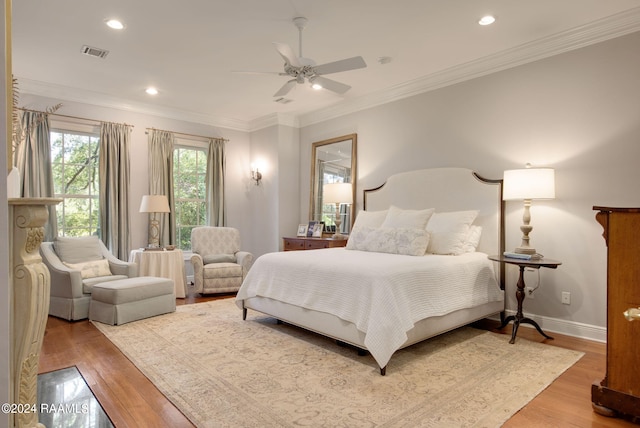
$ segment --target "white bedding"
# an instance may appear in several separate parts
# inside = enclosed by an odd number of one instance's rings
[[[411,256],[332,248],[316,250],[281,252],[265,254],[256,260],[238,292],[236,299],[238,306],[242,307],[242,300],[257,296],[266,297],[316,311],[327,312],[352,323],[365,334],[365,345],[380,367],[385,367],[391,356],[407,339],[407,333],[417,321],[490,302],[501,301],[504,297],[495,278],[493,267],[486,254],[477,252],[454,256],[435,255]]]

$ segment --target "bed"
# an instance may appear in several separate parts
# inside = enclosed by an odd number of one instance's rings
[[[371,353],[383,376],[394,351],[497,313],[504,317],[504,269],[502,265],[494,266],[486,254],[500,254],[504,250],[502,180],[488,180],[465,168],[433,168],[391,175],[381,187],[364,191],[364,210],[358,213],[347,247],[314,250],[267,253],[256,260],[236,296],[236,302],[243,310],[243,320],[249,309],[332,338]]]

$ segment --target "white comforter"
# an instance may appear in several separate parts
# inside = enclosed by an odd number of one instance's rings
[[[503,294],[496,281],[492,264],[484,253],[469,253],[458,256],[429,255],[418,257],[332,248],[328,249],[270,253],[257,258],[236,296],[236,303],[242,308],[242,300],[257,296],[266,297],[313,310],[330,313],[354,324],[365,334],[365,345],[380,367],[385,367],[391,356],[407,339],[407,333],[417,321],[434,316],[440,316],[457,310],[503,299]]]

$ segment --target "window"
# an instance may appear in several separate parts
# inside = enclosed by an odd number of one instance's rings
[[[177,146],[174,150],[174,193],[176,228],[176,246],[183,250],[191,250],[190,240],[193,227],[206,225],[206,185],[207,149],[191,146]]]
[[[52,130],[50,134],[51,150],[51,157],[55,196],[64,200],[57,206],[58,234],[62,236],[82,236],[95,235],[100,236],[99,217],[99,185],[98,176],[99,138],[98,134],[61,130]]]

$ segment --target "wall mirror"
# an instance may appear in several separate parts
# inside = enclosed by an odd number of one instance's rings
[[[356,198],[356,156],[357,134],[350,134],[344,136],[312,143],[311,162],[310,221],[323,221],[325,225],[325,231],[331,233],[335,231],[336,215],[340,220],[340,232],[346,235],[350,232],[355,215],[354,210]],[[351,203],[341,203],[336,212],[336,204],[331,201],[326,201],[323,195],[323,186],[331,183],[351,183]]]

